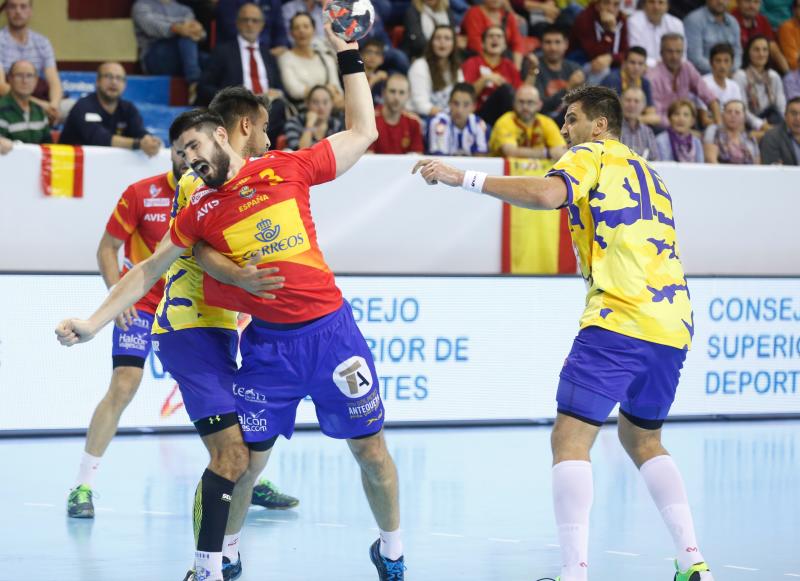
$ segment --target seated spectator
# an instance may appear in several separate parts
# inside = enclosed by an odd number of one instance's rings
[[[782,52],[786,59],[789,69],[794,70],[800,68],[800,0],[795,0],[793,4],[793,11],[791,17],[781,24],[778,31],[779,44]]]
[[[542,103],[538,92],[533,86],[523,85],[516,91],[513,110],[506,113],[498,119],[491,132],[489,147],[491,155],[496,156],[541,159],[557,159],[566,152],[566,143],[554,121],[548,117],[539,113]]]
[[[222,43],[236,40],[239,33],[238,28],[239,10],[246,4],[253,4],[259,7],[261,12],[263,27],[259,37],[259,43],[270,50],[273,56],[278,56],[288,48],[289,40],[282,13],[282,0],[219,0],[216,9],[216,18],[217,42]]]
[[[379,154],[395,154],[422,153],[424,148],[421,126],[418,118],[407,113],[406,108],[410,92],[408,79],[403,74],[395,73],[387,79],[383,96],[383,104],[376,114],[376,120],[378,132],[378,139],[369,147],[370,151]]]
[[[411,88],[410,110],[421,116],[434,116],[445,109],[455,82],[463,81],[463,74],[460,67],[460,61],[456,47],[455,34],[454,29],[448,26],[437,26],[426,49],[424,57],[416,59],[409,70],[409,80]]]
[[[783,124],[774,127],[765,133],[759,143],[762,164],[773,165],[800,165],[800,97],[795,97],[787,103]]]
[[[580,65],[576,62],[565,58],[568,47],[567,35],[562,28],[551,26],[542,31],[541,57],[538,62],[538,71],[533,71],[535,75],[534,83],[543,101],[541,113],[553,118],[560,126],[565,110],[565,106],[562,100],[567,91],[582,85],[585,81],[585,75]]]
[[[727,10],[727,0],[706,0],[706,5],[695,10],[687,16],[684,23],[689,60],[702,75],[711,72],[709,57],[711,48],[716,44],[727,43],[734,48],[734,69],[741,67],[742,51],[740,29],[737,21]]]
[[[731,100],[724,105],[722,113],[723,122],[722,126],[712,125],[706,129],[704,137],[704,152],[706,163],[734,164],[747,165],[760,163],[759,151],[757,142],[747,131],[745,127],[745,106],[742,101]]]
[[[762,0],[761,13],[766,16],[768,20],[774,29],[778,29],[781,24],[792,18],[793,12],[797,5],[788,0]]]
[[[511,49],[513,56],[513,62],[518,71],[521,67],[524,49],[523,40],[514,13],[505,8],[504,0],[485,0],[482,4],[472,6],[465,15],[461,25],[462,33],[467,36],[467,49],[474,54],[479,54],[483,51],[484,35],[489,28],[497,28],[504,32],[505,49]]]
[[[365,72],[372,94],[374,106],[382,104],[382,95],[385,82],[388,77],[388,71],[381,69],[384,62],[384,45],[382,41],[376,38],[372,38],[361,44],[359,51],[362,60],[364,64]]]
[[[0,137],[15,141],[38,144],[51,142],[50,129],[46,114],[42,108],[31,99],[38,80],[36,70],[33,64],[25,60],[14,63],[9,71],[10,93],[0,98]]]
[[[412,0],[405,14],[403,38],[400,47],[410,56],[412,60],[422,56],[429,44],[431,38],[437,28],[441,26],[455,28],[455,18],[447,0]]]
[[[661,126],[669,125],[668,112],[672,102],[677,99],[685,99],[694,103],[702,101],[710,111],[713,119],[709,119],[705,111],[701,111],[701,122],[704,127],[713,122],[719,124],[721,120],[719,103],[715,95],[703,80],[695,67],[688,61],[683,59],[684,49],[684,39],[679,35],[671,33],[662,36],[661,43],[661,61],[652,69],[648,73],[656,109],[661,118]]]
[[[121,98],[126,86],[126,77],[124,68],[118,63],[109,62],[101,65],[98,69],[96,85],[96,92],[87,95],[78,100],[71,110],[65,122],[60,138],[61,144],[107,146],[133,150],[140,149],[149,156],[155,156],[163,145],[158,137],[148,134],[138,110],[133,103]]]
[[[142,67],[148,74],[159,75],[183,76],[189,84],[189,102],[194,103],[197,84],[201,76],[198,43],[205,38],[206,33],[202,26],[195,18],[191,9],[173,0],[136,0],[133,6],[132,14]]]
[[[650,81],[644,76],[647,70],[647,53],[642,47],[634,46],[627,51],[621,68],[613,70],[601,81],[600,85],[613,89],[620,95],[629,87],[636,87],[641,88],[645,96],[645,108],[642,121],[650,125],[660,125],[660,118],[654,106],[651,89]]]
[[[287,121],[285,127],[286,144],[289,149],[296,150],[307,148],[327,137],[342,130],[343,126],[341,119],[333,113],[334,103],[333,96],[327,86],[317,85],[310,90],[307,97],[305,111]]]
[[[325,85],[333,97],[335,109],[340,109],[343,103],[343,95],[338,73],[337,63],[332,55],[328,52],[315,48],[312,43],[315,35],[314,24],[310,14],[303,12],[299,12],[292,17],[289,29],[293,42],[293,47],[278,57],[278,63],[285,92],[293,102],[299,103],[305,100],[311,88],[317,85]]]
[[[579,52],[588,63],[587,71],[587,84],[596,84],[606,76],[611,66],[617,66],[621,64],[624,55],[628,48],[627,19],[620,9],[620,0],[596,0],[591,3],[577,17],[571,31],[570,44],[570,50]]]
[[[623,92],[621,98],[623,117],[621,136],[620,141],[648,161],[659,161],[658,150],[653,129],[641,120],[646,107],[645,96],[642,88],[633,86],[626,88]]]
[[[796,97],[800,97],[800,70],[792,70],[784,76],[783,81],[784,91],[787,101],[794,99]]]
[[[474,87],[468,83],[457,83],[452,90],[449,102],[449,109],[438,113],[430,122],[428,133],[428,153],[438,155],[468,156],[483,155],[488,152],[487,141],[487,127],[484,121],[474,114],[476,103],[476,95]]]
[[[628,28],[628,46],[639,46],[645,49],[648,55],[647,64],[648,68],[652,68],[657,64],[660,51],[661,36],[668,33],[675,33],[685,37],[683,21],[668,13],[669,0],[644,0],[642,10],[638,10],[628,18],[627,24]]]
[[[769,44],[767,38],[762,36],[756,36],[751,39],[745,54],[744,68],[735,72],[732,78],[740,87],[744,96],[748,114],[747,118],[753,129],[758,130],[766,130],[771,126],[781,122],[786,105],[786,100],[781,79],[777,72],[769,68]],[[765,122],[770,126],[764,127]]]
[[[744,101],[744,95],[740,86],[730,78],[732,71],[734,52],[733,47],[727,43],[721,43],[712,47],[710,54],[710,61],[712,72],[707,74],[702,77],[706,85],[715,95],[721,107],[731,100]],[[702,103],[700,107],[705,107]]]
[[[294,16],[300,13],[308,14],[312,20],[314,33],[313,38],[315,46],[321,46],[325,41],[324,22],[322,6],[323,0],[290,0],[282,5],[282,13],[285,29],[290,32],[290,40],[294,40],[291,37],[291,24]]]
[[[658,149],[658,154],[661,161],[704,163],[704,154],[702,142],[692,133],[692,129],[695,125],[697,118],[695,106],[689,99],[678,99],[671,104],[668,109],[669,127],[655,138]]]
[[[6,74],[15,62],[22,60],[32,63],[35,68],[39,79],[33,95],[34,102],[45,111],[51,123],[55,123],[60,115],[60,105],[63,93],[52,45],[46,37],[30,29],[28,25],[32,15],[32,0],[8,0],[5,4],[5,10],[8,22],[6,27],[0,30],[0,66]],[[4,79],[0,79],[1,86]]]
[[[545,30],[557,24],[565,30],[571,27],[572,22],[565,22],[565,18],[561,18],[561,9],[555,0],[512,0],[512,5],[519,14],[527,15],[527,22],[530,36],[541,38]]]
[[[204,69],[198,89],[198,104],[207,106],[218,91],[225,87],[241,85],[258,95],[266,95],[271,102],[269,121],[269,139],[274,142],[278,135],[283,132],[286,115],[282,83],[276,59],[271,53],[268,46],[260,43],[260,35],[264,25],[261,9],[255,3],[245,3],[239,10],[237,25],[239,34],[235,40],[218,44],[212,53],[208,66]]]
[[[471,57],[463,63],[462,68],[464,80],[474,85],[478,99],[478,115],[491,126],[501,115],[510,110],[513,104],[513,93],[522,83],[518,69],[510,59],[503,57],[506,48],[505,35],[500,27],[492,26],[483,31],[483,54]]]
[[[736,19],[740,27],[740,39],[742,48],[748,46],[751,38],[757,35],[765,36],[769,40],[770,50],[770,60],[773,66],[779,73],[784,74],[789,70],[788,64],[778,44],[774,30],[765,16],[760,14],[761,0],[738,0],[738,6],[731,13]]]

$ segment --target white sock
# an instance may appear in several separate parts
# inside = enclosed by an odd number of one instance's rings
[[[640,472],[657,507],[675,543],[678,564],[681,570],[685,570],[704,559],[697,546],[693,521],[683,481],[678,468],[671,456],[667,455],[661,455],[650,459],[641,466]]]
[[[552,470],[552,489],[555,515],[561,552],[562,562],[560,577],[562,581],[586,581],[588,577],[588,549],[589,519],[593,498],[593,479],[591,463],[586,461],[564,461],[555,465]]]
[[[382,556],[391,560],[396,560],[403,556],[403,547],[400,529],[389,532],[388,531],[380,530],[380,546],[379,551]]]
[[[238,560],[239,550],[239,545],[240,533],[234,533],[236,534],[225,535],[223,545],[223,556],[229,559],[233,564]]]
[[[223,581],[222,566],[222,552],[211,552],[195,551],[195,577],[204,581]]]
[[[101,457],[94,456],[84,451],[82,457],[76,479],[75,487],[84,484],[91,487],[95,475],[101,461]]]

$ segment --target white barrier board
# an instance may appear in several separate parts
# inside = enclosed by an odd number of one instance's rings
[[[559,371],[575,334],[584,296],[583,282],[574,278],[471,277],[339,277],[339,283],[374,354],[389,421],[410,422],[528,420],[553,418]],[[696,330],[694,346],[687,359],[673,412],[674,416],[800,413],[800,278],[766,279],[690,279]],[[82,429],[87,426],[93,409],[106,390],[111,370],[111,328],[106,328],[94,341],[67,349],[58,345],[52,332],[57,321],[68,315],[87,316],[106,294],[100,277],[67,275],[4,275],[0,277],[0,291],[5,306],[0,315],[0,430]],[[122,427],[178,426],[189,423],[174,382],[151,354],[139,393],[123,416]],[[312,402],[303,400],[298,410],[298,423],[316,423]]]

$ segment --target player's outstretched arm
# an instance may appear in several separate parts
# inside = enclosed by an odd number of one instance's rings
[[[567,199],[567,189],[563,180],[559,177],[489,176],[483,172],[464,171],[448,165],[438,159],[424,159],[417,162],[412,170],[412,174],[419,173],[430,186],[439,183],[455,187],[460,186],[467,190],[490,195],[510,204],[531,209],[555,209],[563,206]]]
[[[328,138],[335,157],[337,177],[349,170],[361,157],[378,136],[371,91],[358,51],[358,43],[347,43],[331,32],[330,24],[325,24],[326,33],[338,56],[340,65],[340,72],[343,76],[345,103],[345,122],[346,130],[335,134]]]
[[[120,278],[119,262],[118,261],[119,250],[125,242],[105,231],[99,243],[96,256],[99,269],[102,277],[108,289],[111,288],[119,282]],[[126,330],[138,313],[133,305],[120,314],[116,319],[115,322],[119,328]]]
[[[274,299],[275,295],[271,292],[283,287],[284,277],[280,276],[274,276],[280,269],[276,267],[258,269],[259,256],[241,267],[233,261],[204,242],[197,242],[193,248],[195,258],[202,268],[215,279],[225,284],[237,286],[256,296],[267,299]]]
[[[168,232],[152,256],[138,264],[121,279],[119,283],[112,288],[108,296],[97,310],[87,320],[67,319],[60,322],[56,328],[55,332],[61,345],[69,346],[91,340],[96,334],[101,329],[120,313],[144,296],[185,249],[172,243]]]

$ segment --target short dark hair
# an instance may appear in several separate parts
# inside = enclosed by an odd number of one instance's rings
[[[463,82],[459,82],[454,85],[449,97],[448,101],[451,100],[456,93],[464,93],[469,95],[474,103],[477,99],[476,92],[474,86],[470,83]]]
[[[242,86],[232,86],[220,90],[214,97],[208,107],[208,111],[222,118],[226,131],[232,132],[241,118],[246,117],[255,122],[262,107],[269,113],[270,104],[267,97],[262,95],[256,95],[249,90]]]
[[[796,104],[800,104],[800,96],[796,96],[788,100],[786,106],[785,112],[788,112],[789,107],[792,105]]]
[[[552,34],[558,34],[564,37],[565,39],[568,38],[568,34],[566,30],[562,27],[554,24],[549,24],[542,30],[541,37],[543,39],[545,35]]]
[[[622,109],[619,97],[615,91],[609,88],[598,86],[588,86],[584,85],[568,92],[563,98],[564,104],[568,106],[572,104],[579,103],[587,117],[592,120],[602,117],[607,119],[609,133],[617,137],[621,136],[622,120]]]
[[[640,46],[632,46],[626,51],[625,56],[625,61],[630,54],[636,54],[641,56],[647,60],[648,54],[646,49]]]
[[[299,11],[293,15],[290,19],[289,24],[289,31],[292,28],[295,21],[298,17],[302,17],[304,16],[308,18],[312,22],[312,28],[315,24],[312,16],[309,12],[305,11]]]
[[[687,99],[677,99],[670,104],[667,111],[667,117],[670,118],[674,114],[678,112],[682,108],[688,108],[690,112],[694,119],[697,119],[697,108],[691,100]]]
[[[380,49],[381,53],[385,53],[385,46],[383,41],[376,37],[372,37],[368,39],[361,45],[360,50],[364,50],[368,47],[373,46]]]
[[[711,61],[719,54],[728,54],[734,60],[734,50],[733,46],[729,43],[719,43],[712,46],[709,56],[709,61]]]
[[[318,84],[311,87],[306,96],[306,103],[310,103],[311,97],[316,91],[321,90],[325,91],[333,101],[334,97],[333,94],[328,86],[319,84]]]
[[[750,51],[752,47],[756,42],[761,41],[765,41],[769,46],[769,38],[762,34],[756,34],[750,38],[746,46],[743,51],[742,58],[742,69],[747,68],[750,64]],[[768,69],[770,68],[768,59],[766,67]]]
[[[495,29],[499,30],[503,33],[504,39],[506,36],[506,32],[502,26],[495,24],[491,24],[486,28],[482,31],[481,38],[483,44],[486,40],[486,36],[490,30]]]
[[[210,132],[220,126],[225,127],[222,117],[206,109],[192,109],[179,114],[172,123],[169,129],[169,136],[170,142],[174,142],[179,138],[181,134],[190,129],[198,129],[202,127]]]

